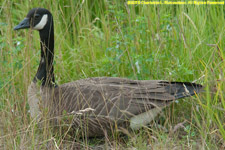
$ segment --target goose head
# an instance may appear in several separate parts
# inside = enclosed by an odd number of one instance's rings
[[[49,29],[53,23],[53,19],[52,15],[47,9],[41,8],[34,8],[30,10],[27,15],[24,19],[24,20],[19,23],[14,29],[15,30],[30,28],[36,30],[40,31],[45,29]]]
[[[24,20],[20,22],[17,26],[14,27],[14,31],[15,30],[30,28],[39,31],[40,38],[41,52],[41,57],[38,70],[33,80],[36,84],[37,79],[42,81],[42,86],[47,85],[52,86],[52,83],[55,83],[54,74],[53,64],[54,56],[54,35],[53,18],[52,14],[46,9],[42,8],[32,8],[28,13]]]

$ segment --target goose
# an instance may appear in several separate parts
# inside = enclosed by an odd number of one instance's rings
[[[70,123],[73,128],[82,132],[84,129],[87,137],[103,136],[114,129],[125,128],[136,130],[148,124],[167,106],[168,106],[177,99],[195,95],[203,90],[203,86],[200,84],[185,82],[172,82],[161,80],[134,80],[116,77],[96,77],[83,79],[60,85],[57,85],[55,81],[53,61],[54,57],[54,30],[53,17],[49,10],[42,8],[33,8],[28,13],[24,20],[14,27],[15,30],[30,28],[39,31],[41,52],[41,56],[39,66],[37,72],[28,88],[27,94],[31,117],[35,119],[43,119],[44,111],[51,120],[53,124],[59,124],[62,119],[62,116],[72,116]]]

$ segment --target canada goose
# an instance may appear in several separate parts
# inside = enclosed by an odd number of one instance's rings
[[[86,136],[91,137],[104,135],[104,131],[110,131],[112,127],[130,127],[133,129],[137,129],[144,125],[148,124],[162,109],[170,104],[176,99],[194,95],[202,90],[202,85],[188,82],[171,82],[159,80],[132,80],[123,78],[109,77],[101,77],[89,78],[76,81],[57,86],[55,83],[53,63],[54,55],[54,35],[53,16],[47,9],[41,8],[33,8],[27,15],[25,19],[14,28],[14,30],[29,28],[39,31],[41,50],[41,57],[39,67],[35,76],[28,89],[28,102],[30,107],[31,115],[34,118],[42,116],[41,108],[47,108],[49,117],[54,118],[54,123],[59,122],[61,116],[67,114],[73,116],[73,127],[77,129],[84,127],[86,127]],[[38,80],[42,83],[39,91],[36,84]],[[37,93],[41,95],[39,98]]]

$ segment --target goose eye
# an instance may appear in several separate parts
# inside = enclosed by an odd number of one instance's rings
[[[34,17],[35,20],[39,19],[40,15],[38,14],[37,13]]]

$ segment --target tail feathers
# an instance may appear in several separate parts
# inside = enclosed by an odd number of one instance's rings
[[[167,90],[170,94],[175,96],[175,99],[178,99],[194,95],[202,91],[203,90],[203,86],[200,84],[193,83],[187,82],[170,82],[168,86],[166,88]]]

